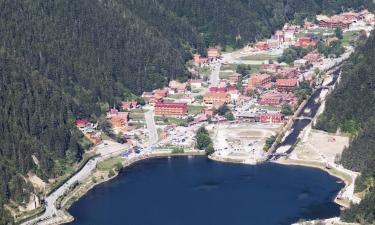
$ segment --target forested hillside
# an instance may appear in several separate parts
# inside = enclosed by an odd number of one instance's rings
[[[342,79],[332,94],[328,97],[326,110],[319,119],[317,127],[334,133],[337,129],[351,134],[353,139],[349,147],[345,149],[342,155],[341,162],[345,167],[362,173],[361,177],[357,179],[356,184],[358,191],[368,190],[369,192],[359,206],[354,206],[343,213],[343,217],[346,221],[365,223],[373,223],[375,220],[375,181],[375,112],[375,66],[374,62],[375,54],[375,35],[373,33],[365,44],[359,47],[358,51],[343,68]]]
[[[244,0],[157,0],[160,4],[172,11],[177,15],[185,18],[196,27],[199,32],[203,34],[206,43],[213,45],[219,44],[224,47],[227,45],[233,47],[238,47],[253,41],[258,40],[266,36],[270,36],[274,30],[282,26],[285,22],[295,20],[301,22],[306,18],[314,19],[316,14],[323,13],[329,14],[342,11],[344,9],[350,8],[357,9],[363,7],[372,8],[372,0],[362,0],[358,1],[346,0]]]
[[[81,159],[83,148],[80,144],[81,135],[74,129],[73,120],[77,117],[96,117],[130,93],[139,94],[145,90],[150,90],[163,86],[171,79],[186,79],[189,75],[184,64],[191,56],[192,52],[204,53],[206,46],[217,44],[235,46],[240,46],[258,38],[269,35],[286,21],[314,14],[323,10],[336,11],[349,6],[358,7],[367,5],[371,0],[364,0],[352,2],[348,0],[325,1],[319,0],[306,0],[303,5],[297,0],[149,0],[0,0],[0,178],[0,205],[10,200],[20,204],[25,203],[32,188],[25,178],[27,172],[32,171],[45,180],[62,174],[67,166]],[[0,224],[4,224],[8,217],[0,206]]]

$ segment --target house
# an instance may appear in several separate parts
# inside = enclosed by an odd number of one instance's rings
[[[228,90],[227,89],[226,87],[221,87],[213,86],[209,88],[209,92],[219,92],[224,93]]]
[[[255,44],[255,48],[259,50],[268,50],[270,48],[267,42],[259,42]]]
[[[298,39],[297,47],[298,46],[303,48],[311,46],[314,47],[318,44],[318,41],[310,37],[302,37]]]
[[[207,55],[209,60],[213,60],[218,58],[220,54],[219,55],[219,50],[216,48],[208,48],[207,51]]]
[[[299,59],[294,61],[294,66],[300,68],[300,67],[304,67],[308,65],[308,61],[304,59]]]
[[[280,65],[274,64],[264,64],[260,66],[260,70],[263,71],[272,73],[276,73],[281,67]]]
[[[192,79],[191,81],[190,79],[190,84],[191,88],[200,88],[202,87],[202,83],[203,83],[202,79]]]
[[[115,128],[120,128],[126,126],[128,121],[128,117],[129,113],[127,112],[117,112],[116,114],[112,114],[110,118],[112,125]]]
[[[283,116],[281,113],[262,113],[264,114],[260,114],[260,122],[263,123],[279,123],[283,122],[284,118],[284,114]]]
[[[347,17],[348,16],[336,15],[330,17],[322,15],[317,15],[317,19],[320,27],[329,28],[334,28],[349,29],[350,25],[355,22],[356,19]]]
[[[209,104],[214,104],[214,103],[218,105],[218,104],[222,104],[229,103],[231,100],[230,95],[224,92],[208,92],[203,95],[203,99],[204,103]]]
[[[241,78],[242,74],[237,73],[233,73],[229,75],[228,78],[230,82],[230,83],[235,84],[239,82]]]
[[[89,119],[85,119],[81,118],[80,119],[76,119],[75,121],[75,125],[79,128],[85,128],[87,125],[89,121],[87,120]]]
[[[124,111],[125,110],[129,111],[136,108],[138,104],[137,101],[124,101],[121,103],[121,107]]]
[[[159,102],[155,104],[155,115],[162,116],[186,116],[188,113],[187,104],[185,103],[165,103]]]
[[[285,36],[283,31],[279,30],[275,32],[274,39],[281,43],[283,43],[285,40]]]
[[[321,57],[321,55],[317,52],[313,51],[315,52],[311,52],[304,56],[303,59],[307,61],[307,64],[311,64],[319,61]]]
[[[334,37],[327,39],[325,43],[326,46],[330,46],[332,43],[339,40],[337,37]]]
[[[276,82],[276,87],[279,92],[288,92],[293,91],[293,90],[297,85],[298,87],[298,80],[296,79],[277,79]]]
[[[265,74],[253,74],[248,81],[248,88],[250,89],[263,88],[267,88],[271,86],[271,75]]]
[[[143,92],[142,95],[142,97],[146,99],[147,100],[148,100],[153,97],[153,93],[151,92]]]
[[[154,91],[154,97],[159,100],[165,97],[167,97],[168,93],[168,90],[166,89],[158,89]]]
[[[169,86],[170,88],[175,90],[178,93],[185,93],[186,87],[186,83],[181,83],[177,81],[173,80],[171,82],[170,80]]]
[[[277,106],[281,104],[283,100],[282,94],[278,92],[268,92],[270,93],[266,93],[260,96],[257,102],[261,105],[268,105]]]
[[[200,57],[202,57],[198,54],[193,54],[193,62],[196,64],[200,64]]]
[[[293,79],[298,78],[299,74],[299,72],[297,68],[293,67],[285,67],[283,68],[276,73],[276,74],[280,76],[280,77]]]

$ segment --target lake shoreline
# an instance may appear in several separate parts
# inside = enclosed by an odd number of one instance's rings
[[[150,153],[146,155],[142,155],[128,160],[123,163],[123,166],[120,171],[115,173],[115,175],[93,183],[89,181],[84,182],[77,187],[78,190],[75,189],[71,191],[61,201],[65,203],[61,207],[60,214],[56,216],[56,222],[49,224],[65,224],[74,221],[74,218],[68,211],[71,206],[95,187],[101,184],[109,181],[116,178],[123,170],[139,162],[147,160],[160,158],[179,157],[205,156],[205,151],[191,151],[183,153],[179,153],[175,154],[169,152],[165,152],[159,151],[160,152]],[[340,179],[346,184],[344,188],[347,186],[347,182],[344,178],[331,173],[326,169],[324,167],[316,166],[307,163],[287,161],[275,161],[274,163],[288,166],[300,166],[319,169],[329,173],[329,175]],[[227,160],[220,160],[207,156],[208,159],[219,162],[226,163],[255,165],[252,163],[247,163],[235,161]],[[334,202],[342,207],[343,205],[336,201],[337,196]]]

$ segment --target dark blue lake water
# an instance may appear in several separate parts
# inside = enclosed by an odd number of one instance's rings
[[[125,169],[116,179],[98,186],[73,205],[69,211],[76,219],[71,225],[234,225],[270,225],[289,224],[302,218],[307,219],[327,218],[339,215],[339,206],[331,202],[343,185],[338,183],[337,179],[320,170],[297,166],[287,166],[269,163],[255,166],[248,165],[223,163],[211,161],[204,157],[196,157],[192,158],[182,157],[180,158],[163,158],[144,161]]]

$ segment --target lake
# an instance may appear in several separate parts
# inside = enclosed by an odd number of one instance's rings
[[[119,176],[111,181],[99,185],[93,189],[72,206],[69,211],[76,219],[70,225],[235,225],[281,225],[295,222],[302,218],[307,219],[327,218],[338,216],[340,212],[339,206],[332,200],[343,186],[338,179],[321,170],[317,169],[298,166],[288,166],[271,163],[256,165],[232,164],[212,161],[204,157],[177,157],[175,158],[161,158],[142,161],[124,169]]]

